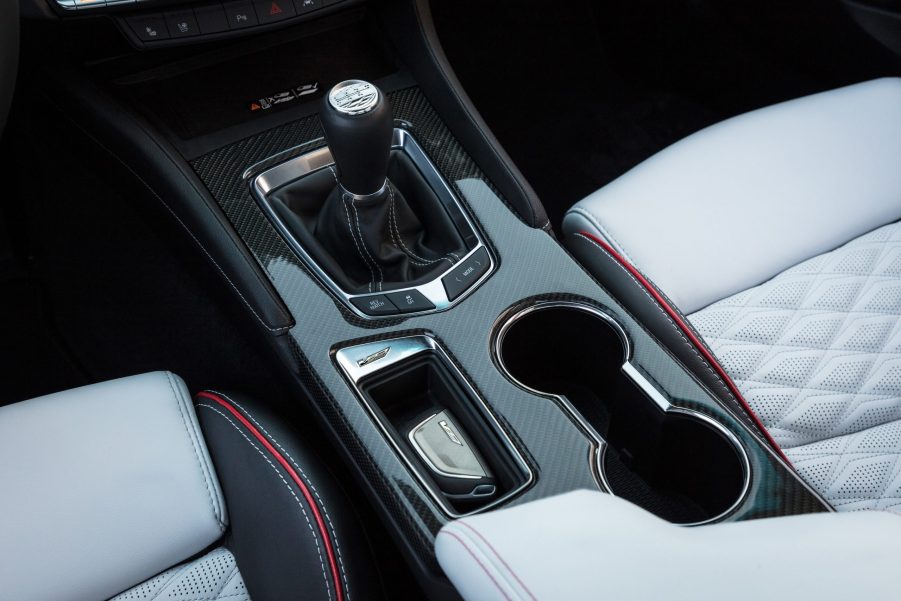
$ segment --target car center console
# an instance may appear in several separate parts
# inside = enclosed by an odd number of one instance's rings
[[[262,175],[324,146],[316,115],[201,155],[191,163],[267,272],[298,323],[288,334],[297,348],[297,357],[324,414],[395,521],[422,557],[429,557],[434,533],[446,520],[501,504],[519,503],[579,488],[601,489],[625,497],[674,522],[688,524],[744,519],[820,509],[821,505],[769,448],[666,352],[618,301],[597,284],[547,232],[526,225],[501,199],[491,183],[449,131],[416,85],[390,91],[395,121],[428,154],[443,180],[480,230],[497,267],[474,284],[465,300],[443,311],[368,319],[352,309],[314,272],[262,205],[255,181]],[[418,424],[446,410],[454,414],[446,444],[453,445],[452,435],[465,439],[489,473],[507,474],[485,489],[476,477],[470,490],[450,490],[426,451],[410,439]],[[425,356],[447,367],[443,375],[394,376],[396,370],[416,370]]]
[[[735,409],[727,406],[653,337],[632,311],[588,274],[547,230],[509,166],[446,69],[428,25],[427,2],[396,0],[387,8],[353,9],[313,23],[316,33],[273,38],[243,51],[183,58],[169,66],[100,68],[86,72],[90,87],[68,75],[63,86],[83,115],[103,123],[111,139],[102,142],[151,188],[175,164],[184,170],[168,177],[191,183],[164,195],[175,213],[195,211],[204,203],[234,231],[232,255],[216,262],[229,275],[239,253],[247,252],[265,284],[254,285],[251,278],[228,280],[254,316],[264,313],[247,289],[268,285],[291,319],[265,323],[260,332],[283,350],[285,369],[296,375],[394,532],[427,582],[440,574],[432,553],[435,534],[450,519],[583,488],[619,495],[674,523],[692,525],[826,510],[825,506]],[[339,81],[365,78],[381,90],[390,108],[388,182],[395,182],[424,227],[451,227],[458,238],[438,265],[388,284],[365,271],[374,264],[360,256],[363,281],[326,264],[340,252],[315,250],[326,203],[355,210],[366,195],[328,196],[343,185],[323,128],[323,98]],[[313,91],[267,111],[253,111],[253,99],[268,92],[254,87],[265,76],[267,59],[282,56],[277,73],[295,72],[265,85],[308,84]],[[389,38],[386,60],[376,60],[364,32]],[[330,38],[344,41],[331,59],[315,55]],[[165,12],[151,27],[173,34]],[[136,45],[162,43],[140,39],[140,25],[128,35]],[[208,216],[188,228],[201,240]],[[239,71],[228,85],[216,79],[216,74]],[[190,87],[193,81],[216,81],[217,88]],[[362,225],[347,212],[349,231]],[[350,256],[359,238],[345,239]]]

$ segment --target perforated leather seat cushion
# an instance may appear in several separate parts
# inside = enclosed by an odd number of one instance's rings
[[[133,600],[152,601],[158,600],[177,601],[251,601],[233,555],[226,548],[218,548],[197,559],[173,568],[115,597],[110,601],[129,601]]]
[[[717,302],[689,316],[755,412],[802,476],[838,509],[901,509],[901,348],[901,224],[895,223],[878,229],[828,253],[809,259],[760,285]]]

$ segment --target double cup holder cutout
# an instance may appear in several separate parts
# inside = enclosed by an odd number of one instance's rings
[[[750,484],[750,468],[747,453],[737,438],[719,422],[697,411],[673,405],[631,362],[630,341],[619,324],[591,305],[571,302],[544,302],[517,311],[504,321],[493,339],[494,356],[500,370],[518,386],[534,394],[554,399],[572,416],[595,442],[594,459],[599,480],[611,493],[635,503],[669,521],[682,524],[699,524],[718,520],[733,511],[743,499]]]

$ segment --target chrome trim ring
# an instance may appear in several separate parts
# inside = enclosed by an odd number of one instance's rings
[[[351,199],[354,201],[365,201],[374,199],[380,196],[385,196],[388,188],[388,181],[387,177],[383,183],[377,191],[369,194],[355,194],[351,192],[340,183],[338,185],[345,199]]]

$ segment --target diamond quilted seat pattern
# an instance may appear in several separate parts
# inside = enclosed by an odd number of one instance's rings
[[[762,284],[715,303],[691,315],[690,320],[704,338],[753,409],[803,477],[839,510],[882,509],[901,511],[901,291],[901,224],[895,223],[876,230],[830,252],[805,261]]]

